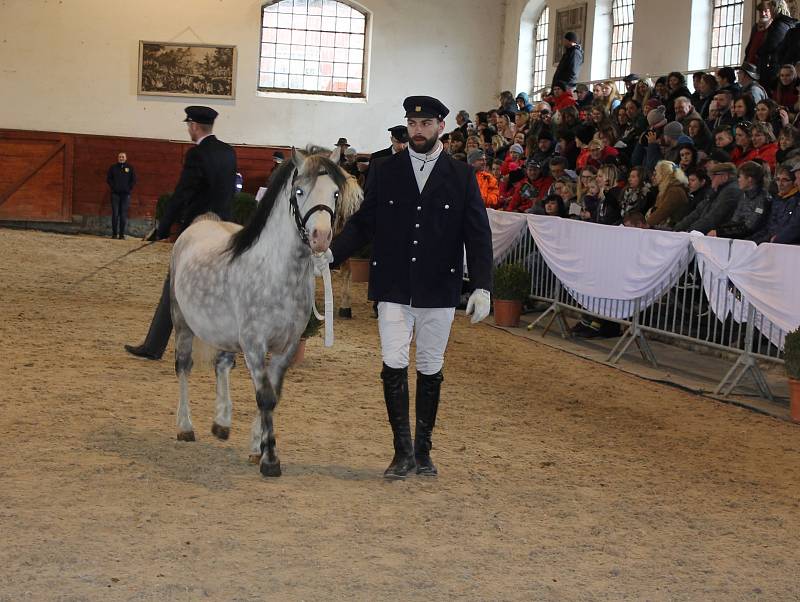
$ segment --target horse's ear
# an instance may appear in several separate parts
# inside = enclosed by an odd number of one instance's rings
[[[331,153],[329,158],[333,163],[338,165],[340,161],[341,157],[341,147],[337,146]]]
[[[295,147],[292,147],[291,155],[292,157],[292,161],[299,172],[301,170],[304,163],[304,157],[297,151]]]

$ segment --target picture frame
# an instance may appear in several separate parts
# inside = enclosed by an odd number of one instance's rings
[[[237,58],[237,47],[232,45],[139,41],[139,49],[137,94],[142,95],[193,97],[225,99],[235,99],[235,93]]]
[[[582,46],[585,42],[586,30],[587,4],[582,4],[560,9],[556,11],[556,30],[555,37],[556,41],[553,62],[554,66],[558,64],[564,52],[564,48],[562,43],[565,33],[571,31],[575,32],[578,37],[578,41]]]

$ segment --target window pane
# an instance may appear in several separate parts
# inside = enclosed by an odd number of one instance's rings
[[[741,52],[742,38],[743,0],[715,0],[712,16],[712,29],[710,39],[711,50],[709,67],[718,67],[738,64]]]
[[[349,94],[362,94],[365,52],[366,16],[347,3],[334,0],[283,0],[266,5],[262,12],[262,33],[260,45],[259,88]]]

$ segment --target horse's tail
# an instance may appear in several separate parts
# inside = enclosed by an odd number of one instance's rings
[[[216,358],[220,350],[209,344],[198,337],[196,335],[192,343],[192,359],[195,366],[203,368],[213,367],[215,364]]]

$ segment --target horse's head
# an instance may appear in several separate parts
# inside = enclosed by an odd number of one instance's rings
[[[332,239],[334,218],[342,191],[347,187],[347,174],[324,154],[313,154],[305,155],[293,149],[292,158],[296,171],[292,183],[292,195],[296,198],[298,215],[300,226],[304,228],[312,251],[316,253],[327,251]]]

